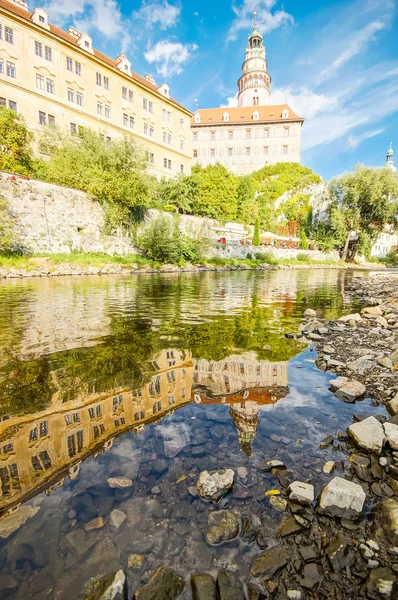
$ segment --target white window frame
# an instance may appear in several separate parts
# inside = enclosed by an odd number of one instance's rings
[[[67,89],[68,101],[74,103],[75,103],[75,90],[73,88],[69,88]]]
[[[45,90],[45,81],[44,77],[40,74],[36,73],[36,88],[40,90]]]
[[[36,40],[35,41],[35,55],[41,57],[43,56],[43,47],[42,43]]]
[[[84,97],[82,93],[80,92],[76,92],[76,102],[78,106],[84,106]]]
[[[66,67],[68,71],[73,72],[73,59],[69,57],[66,57]]]

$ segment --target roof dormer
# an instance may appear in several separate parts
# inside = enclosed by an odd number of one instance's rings
[[[159,92],[163,95],[168,98],[170,98],[170,89],[168,85],[166,84],[162,84],[158,89]]]
[[[230,118],[230,116],[228,112],[226,110],[223,114],[223,121],[228,122]]]
[[[252,116],[253,120],[259,120],[260,116],[259,110],[258,112],[257,110],[255,111],[254,112]]]
[[[68,30],[67,31],[68,34],[71,35],[77,39],[80,38],[81,34],[72,26],[69,26]]]
[[[124,53],[120,53],[116,59],[116,65],[119,70],[124,73],[131,76],[131,62],[129,61]]]
[[[284,109],[282,113],[282,118],[284,119],[288,119],[289,117],[289,113],[288,109]]]
[[[20,7],[28,11],[29,11],[29,7],[27,3],[23,0],[9,0],[14,4],[15,4]]]
[[[194,119],[195,123],[200,123],[201,121],[201,117],[200,113],[196,113]]]
[[[31,16],[31,18],[32,22],[48,30],[50,30],[50,28],[48,22],[48,13],[42,8],[35,8]]]
[[[92,54],[94,54],[94,52],[92,46],[92,38],[86,33],[82,34],[81,35],[77,41],[77,45],[81,48],[88,52]]]

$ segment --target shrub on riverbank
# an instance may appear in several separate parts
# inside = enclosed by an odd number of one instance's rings
[[[33,164],[31,144],[33,137],[32,133],[27,129],[24,119],[13,110],[0,106],[0,170],[11,172],[24,175],[32,174]]]

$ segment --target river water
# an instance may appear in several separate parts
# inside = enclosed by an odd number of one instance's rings
[[[165,564],[184,577],[198,571],[213,572],[222,567],[235,568],[247,582],[251,565],[261,549],[240,539],[215,547],[206,544],[205,534],[210,506],[196,496],[195,486],[200,471],[227,467],[235,470],[235,489],[222,503],[262,523],[280,523],[282,516],[265,492],[280,487],[276,478],[258,471],[261,460],[280,457],[301,481],[312,479],[317,491],[328,479],[321,470],[325,460],[345,460],[344,450],[320,449],[321,439],[350,425],[353,412],[369,412],[369,400],[356,407],[342,403],[328,389],[329,374],[317,370],[314,350],[284,335],[297,332],[305,308],[317,308],[329,319],[357,308],[344,293],[344,280],[352,275],[336,270],[268,271],[64,278],[0,282],[0,513],[0,585],[3,599],[75,599],[90,577],[123,568],[132,591],[147,581],[157,566]],[[130,478],[134,485],[123,490],[109,488],[107,480],[112,477]],[[127,563],[132,554],[141,556],[134,568]],[[115,515],[125,520],[115,524]]]

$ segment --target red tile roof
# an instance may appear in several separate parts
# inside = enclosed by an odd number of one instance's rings
[[[154,92],[164,100],[169,100],[183,109],[188,113],[193,114],[188,109],[171,97],[167,98],[158,91],[158,87],[143,77],[132,71],[131,72],[131,78],[133,80]],[[31,20],[32,12],[29,11],[9,0],[0,0],[0,7],[33,24]],[[50,23],[49,22],[50,31],[52,34],[66,42],[71,44],[80,50],[80,48],[77,43],[78,38],[66,32],[60,28]],[[108,66],[117,71],[118,74],[124,75],[117,67],[117,63],[115,59],[110,58],[101,52],[93,48],[94,57]],[[130,79],[129,75],[125,75],[126,79]],[[43,29],[43,33],[47,30]],[[86,54],[84,50],[82,52]]]
[[[298,116],[286,103],[282,105],[254,106],[246,107],[227,107],[204,109],[198,109],[195,114],[200,114],[202,120],[196,124],[193,116],[192,120],[192,126],[208,125],[215,124],[226,124],[251,123],[281,121],[299,121],[304,122],[303,118]],[[286,108],[289,112],[289,116],[286,120],[282,118],[282,113]],[[229,118],[228,122],[223,120],[224,113],[229,113]],[[253,120],[253,114],[257,111],[259,114],[259,119]]]

